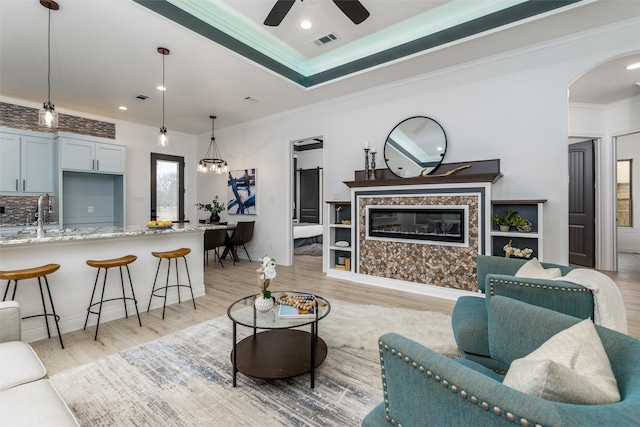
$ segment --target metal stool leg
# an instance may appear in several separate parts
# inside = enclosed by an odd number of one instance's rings
[[[155,277],[151,295],[149,301],[147,312],[149,312],[152,299],[154,297],[154,293],[156,289],[156,287],[157,279],[161,263],[162,259],[160,258],[159,260],[157,269]]]
[[[49,298],[49,300],[51,307],[58,335],[62,350],[64,347],[59,326],[59,317],[56,312],[55,309],[53,301],[48,282],[47,276],[43,276],[44,278],[47,291]],[[45,312],[46,314],[46,310],[45,308]],[[45,315],[46,319],[47,315]]]
[[[122,266],[120,266],[119,269],[121,281],[121,285],[123,298],[122,298],[124,306],[125,314],[125,318],[129,319],[128,318],[128,313],[126,303],[126,297],[125,293],[123,275],[122,270]]]
[[[178,297],[179,305],[181,302],[180,286],[179,275],[179,270],[177,262],[177,258],[174,258],[174,262],[176,271],[176,284],[178,292]]]
[[[190,278],[186,257],[182,256],[184,257],[182,257],[185,263],[185,267],[188,279],[190,291],[191,291],[193,305],[194,307],[194,309],[196,309],[195,300],[191,283]],[[176,260],[176,270],[177,268],[177,258]]]
[[[91,312],[91,307],[92,307],[96,289],[98,281],[100,269],[98,269],[94,283],[94,287],[92,293],[89,306],[88,306],[87,310],[87,314],[83,330],[86,330],[87,325],[89,316]]]
[[[47,329],[48,337],[49,338],[51,338],[49,327],[49,325],[47,311],[41,281],[41,277],[37,277],[41,296],[42,306],[43,304],[44,316]]]
[[[98,317],[96,326],[96,330],[94,338],[94,340],[97,340],[98,330],[100,322],[102,308],[104,300],[104,295],[106,286],[107,274],[108,270],[106,267],[104,270],[104,277],[102,290],[101,294],[101,298],[99,304]],[[98,269],[98,275],[99,273],[99,269]]]
[[[167,259],[168,263],[168,267],[167,274],[165,289],[163,307],[163,313],[162,318],[164,321],[166,306],[166,302],[167,298],[168,290],[169,285],[168,285],[170,273],[170,259]]]
[[[139,326],[143,327],[142,326],[137,305],[137,300],[135,296],[134,290],[130,274],[130,269],[129,271],[128,265],[125,265],[127,272],[132,295],[132,298],[134,302],[134,305],[138,319],[139,323]]]
[[[12,280],[8,280],[7,283],[7,285],[4,293],[3,300],[4,301],[6,301],[6,299],[9,289],[11,285]],[[14,295],[15,297],[15,293],[14,291]]]

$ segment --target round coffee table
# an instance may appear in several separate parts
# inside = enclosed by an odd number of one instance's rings
[[[292,295],[313,295],[318,305],[313,317],[282,318],[278,316],[278,304],[265,314],[257,311],[254,306],[256,295],[247,296],[231,304],[227,311],[228,317],[233,321],[233,349],[231,355],[233,370],[233,387],[236,387],[236,373],[240,372],[248,376],[265,379],[274,379],[287,378],[311,372],[311,388],[315,387],[315,369],[325,360],[327,353],[326,343],[318,336],[318,322],[329,314],[331,306],[327,300],[317,295],[293,291],[273,291],[272,296],[276,297],[283,292]],[[253,334],[237,342],[237,325],[253,328]],[[293,328],[310,325],[310,332]]]

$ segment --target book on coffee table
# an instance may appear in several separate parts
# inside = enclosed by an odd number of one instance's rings
[[[315,312],[306,312],[298,309],[298,308],[289,305],[279,304],[277,314],[279,318],[284,319],[291,318],[289,319],[308,318],[315,318],[316,315]]]

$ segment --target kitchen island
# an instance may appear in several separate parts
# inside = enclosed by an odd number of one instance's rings
[[[195,298],[204,295],[203,252],[203,234],[206,229],[225,228],[227,226],[176,224],[169,228],[151,228],[142,226],[87,228],[48,230],[43,237],[37,238],[35,231],[0,237],[0,270],[13,270],[40,266],[50,263],[60,264],[60,269],[48,277],[50,287],[57,313],[60,317],[60,327],[62,334],[83,328],[97,270],[85,264],[88,259],[96,260],[117,258],[126,255],[135,255],[138,259],[129,266],[138,307],[141,312],[146,312],[159,260],[151,255],[151,251],[169,251],[183,247],[190,248],[192,252],[186,257]],[[23,317],[42,312],[42,304],[36,279],[19,283],[16,299],[21,304]],[[40,318],[23,319],[22,330],[23,340],[30,342],[48,337],[44,320]],[[101,323],[125,317],[124,305],[121,301],[106,302],[102,312]],[[118,269],[110,269],[104,299],[122,296]],[[170,288],[166,305],[177,303],[178,299],[176,288]],[[187,288],[181,288],[181,300],[190,304],[191,294]],[[183,263],[179,262],[180,283],[188,283]],[[166,263],[164,263],[157,280],[166,281]],[[162,306],[162,298],[153,298],[151,309]],[[168,284],[175,284],[175,270],[173,264]],[[98,316],[90,316],[88,327],[95,325]],[[135,313],[132,301],[128,301],[128,313]],[[0,287],[0,292],[4,293],[7,283],[3,282]],[[137,325],[138,320],[130,319]]]

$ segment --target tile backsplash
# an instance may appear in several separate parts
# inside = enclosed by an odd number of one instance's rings
[[[58,129],[48,129],[38,126],[38,109],[34,108],[21,106],[4,102],[0,102],[0,126],[5,126],[10,128],[42,132],[53,133],[57,131],[61,131],[84,135],[115,139],[116,133],[115,123],[111,123],[63,114],[59,113],[59,122]]]
[[[23,225],[35,222],[36,218],[37,202],[39,196],[0,196],[0,208],[4,208],[4,213],[0,213],[0,225]],[[44,217],[45,222],[49,222],[53,219],[51,214],[45,208]]]

